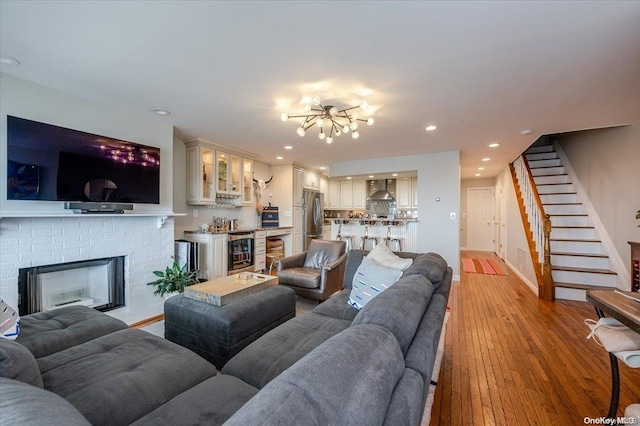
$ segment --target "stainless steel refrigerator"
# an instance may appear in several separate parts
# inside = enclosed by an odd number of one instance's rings
[[[304,202],[303,207],[303,250],[307,250],[309,244],[312,239],[322,239],[324,215],[324,208],[323,195],[317,191],[303,190],[303,198]]]

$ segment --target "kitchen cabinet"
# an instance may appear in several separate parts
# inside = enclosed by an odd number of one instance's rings
[[[259,272],[266,268],[266,241],[267,231],[255,231],[254,238],[254,258],[255,272]]]
[[[312,172],[305,170],[303,174],[303,188],[313,190],[320,191],[320,177],[316,174]]]
[[[216,189],[217,193],[237,196],[241,196],[242,186],[242,165],[240,157],[216,150],[216,168],[217,184]]]
[[[322,239],[325,240],[331,240],[331,226],[330,224],[327,224],[323,225],[323,230]]]
[[[325,208],[340,208],[341,198],[341,182],[336,180],[332,180],[334,181],[329,181],[329,188],[328,195],[325,195]]]
[[[293,178],[294,176],[293,189],[294,194],[293,196],[294,206],[302,206],[304,201],[303,195],[304,181],[304,175],[305,171],[302,169],[294,168],[294,173]]]
[[[327,200],[329,197],[329,183],[328,179],[320,177],[320,191],[323,195],[324,194],[325,204],[326,206]]]
[[[185,233],[184,239],[190,241],[194,241],[199,243],[199,259],[200,269],[203,274],[205,279],[210,280],[215,278],[227,276],[228,266],[228,238],[227,234],[215,234]]]
[[[187,187],[186,200],[187,204],[196,205],[202,205],[215,204],[215,196],[216,194],[214,181],[215,179],[215,151],[206,147],[195,144],[187,147],[186,152],[186,159]]]
[[[253,178],[253,160],[244,158],[242,160],[242,206],[252,206],[254,203]]]
[[[344,181],[340,181],[340,208],[345,209],[366,209],[366,185],[364,180],[346,180]]]
[[[412,209],[417,208],[417,178],[402,178],[396,180],[396,209]]]
[[[293,230],[293,255],[301,253],[304,249],[304,236],[302,231],[303,225],[304,216],[302,207],[294,207]]]

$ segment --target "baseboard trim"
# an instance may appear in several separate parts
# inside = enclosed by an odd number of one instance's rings
[[[538,291],[538,286],[533,283],[518,270],[512,263],[507,260],[505,260],[505,262],[514,273],[529,287],[536,296],[539,296]]]
[[[129,324],[129,328],[140,328],[145,327],[151,324],[164,320],[164,314],[160,314],[155,316],[154,316],[137,322],[130,325]]]

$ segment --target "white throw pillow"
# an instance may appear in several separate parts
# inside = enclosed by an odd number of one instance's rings
[[[352,284],[352,288],[349,299],[347,303],[357,309],[362,309],[368,302],[388,288],[392,286],[402,275],[402,271],[382,266],[367,257],[364,257],[353,278]]]
[[[17,312],[3,301],[4,300],[0,299],[0,337],[6,338],[11,340],[15,340],[18,336],[20,332],[19,322],[20,318]]]
[[[413,259],[409,258],[402,258],[396,255],[384,244],[377,244],[366,257],[369,258],[378,264],[385,267],[402,271],[403,271],[412,265]]]

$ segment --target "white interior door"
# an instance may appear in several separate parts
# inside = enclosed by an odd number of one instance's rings
[[[493,188],[489,187],[480,187],[476,188],[468,188],[467,193],[467,198],[468,216],[467,220],[468,228],[468,235],[467,248],[471,250],[488,251],[493,251],[494,247],[493,228]]]

